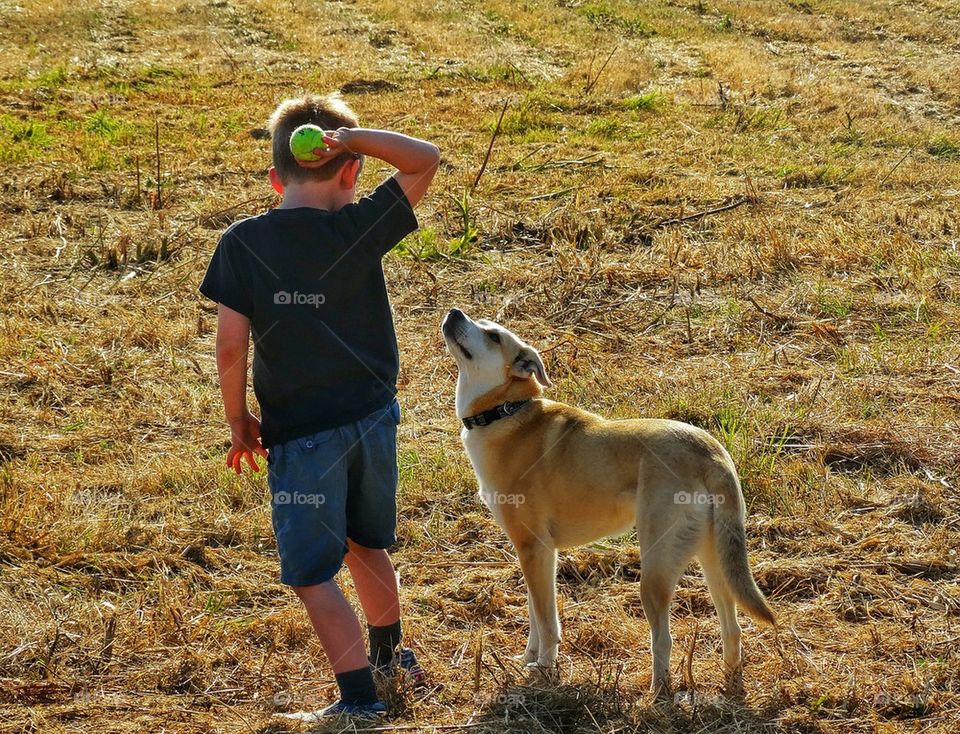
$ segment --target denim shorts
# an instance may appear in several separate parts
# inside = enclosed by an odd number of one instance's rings
[[[348,548],[347,539],[367,548],[383,549],[395,544],[397,479],[396,435],[400,417],[400,406],[395,399],[391,404],[353,423],[323,431],[273,446],[269,451],[268,482],[271,492],[272,521],[281,562],[281,582],[293,586],[310,586],[328,581],[338,573]]]

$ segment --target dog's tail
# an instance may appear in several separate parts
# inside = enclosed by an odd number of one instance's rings
[[[776,619],[764,595],[757,586],[748,563],[745,527],[745,507],[739,483],[732,468],[723,471],[723,491],[716,495],[724,497],[724,501],[714,503],[714,535],[716,550],[724,575],[740,607],[758,622],[776,627]]]

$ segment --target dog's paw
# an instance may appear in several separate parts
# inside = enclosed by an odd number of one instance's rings
[[[661,702],[674,702],[670,677],[669,676],[659,679],[651,680],[650,691],[656,701]]]
[[[530,677],[540,679],[551,683],[555,683],[559,681],[559,671],[556,664],[550,666],[542,665],[535,661],[526,664],[525,667]]]
[[[737,699],[743,698],[745,694],[744,687],[742,666],[736,668],[727,672],[725,683],[723,690],[726,695],[732,698]]]

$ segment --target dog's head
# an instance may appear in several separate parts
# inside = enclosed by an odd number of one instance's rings
[[[536,350],[499,324],[485,320],[473,321],[458,309],[454,308],[447,313],[442,322],[441,329],[447,348],[456,361],[458,368],[456,404],[458,417],[463,417],[481,412],[504,402],[525,399],[539,395],[543,386],[551,386],[540,356]]]

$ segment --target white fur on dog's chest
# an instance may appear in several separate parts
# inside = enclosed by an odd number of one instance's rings
[[[482,448],[482,437],[467,429],[462,429],[461,438],[468,457],[478,479],[479,497],[492,513],[497,516],[500,503],[496,502],[499,492],[497,487],[493,486],[490,481],[490,473],[486,465],[489,459],[485,457],[485,453]]]

